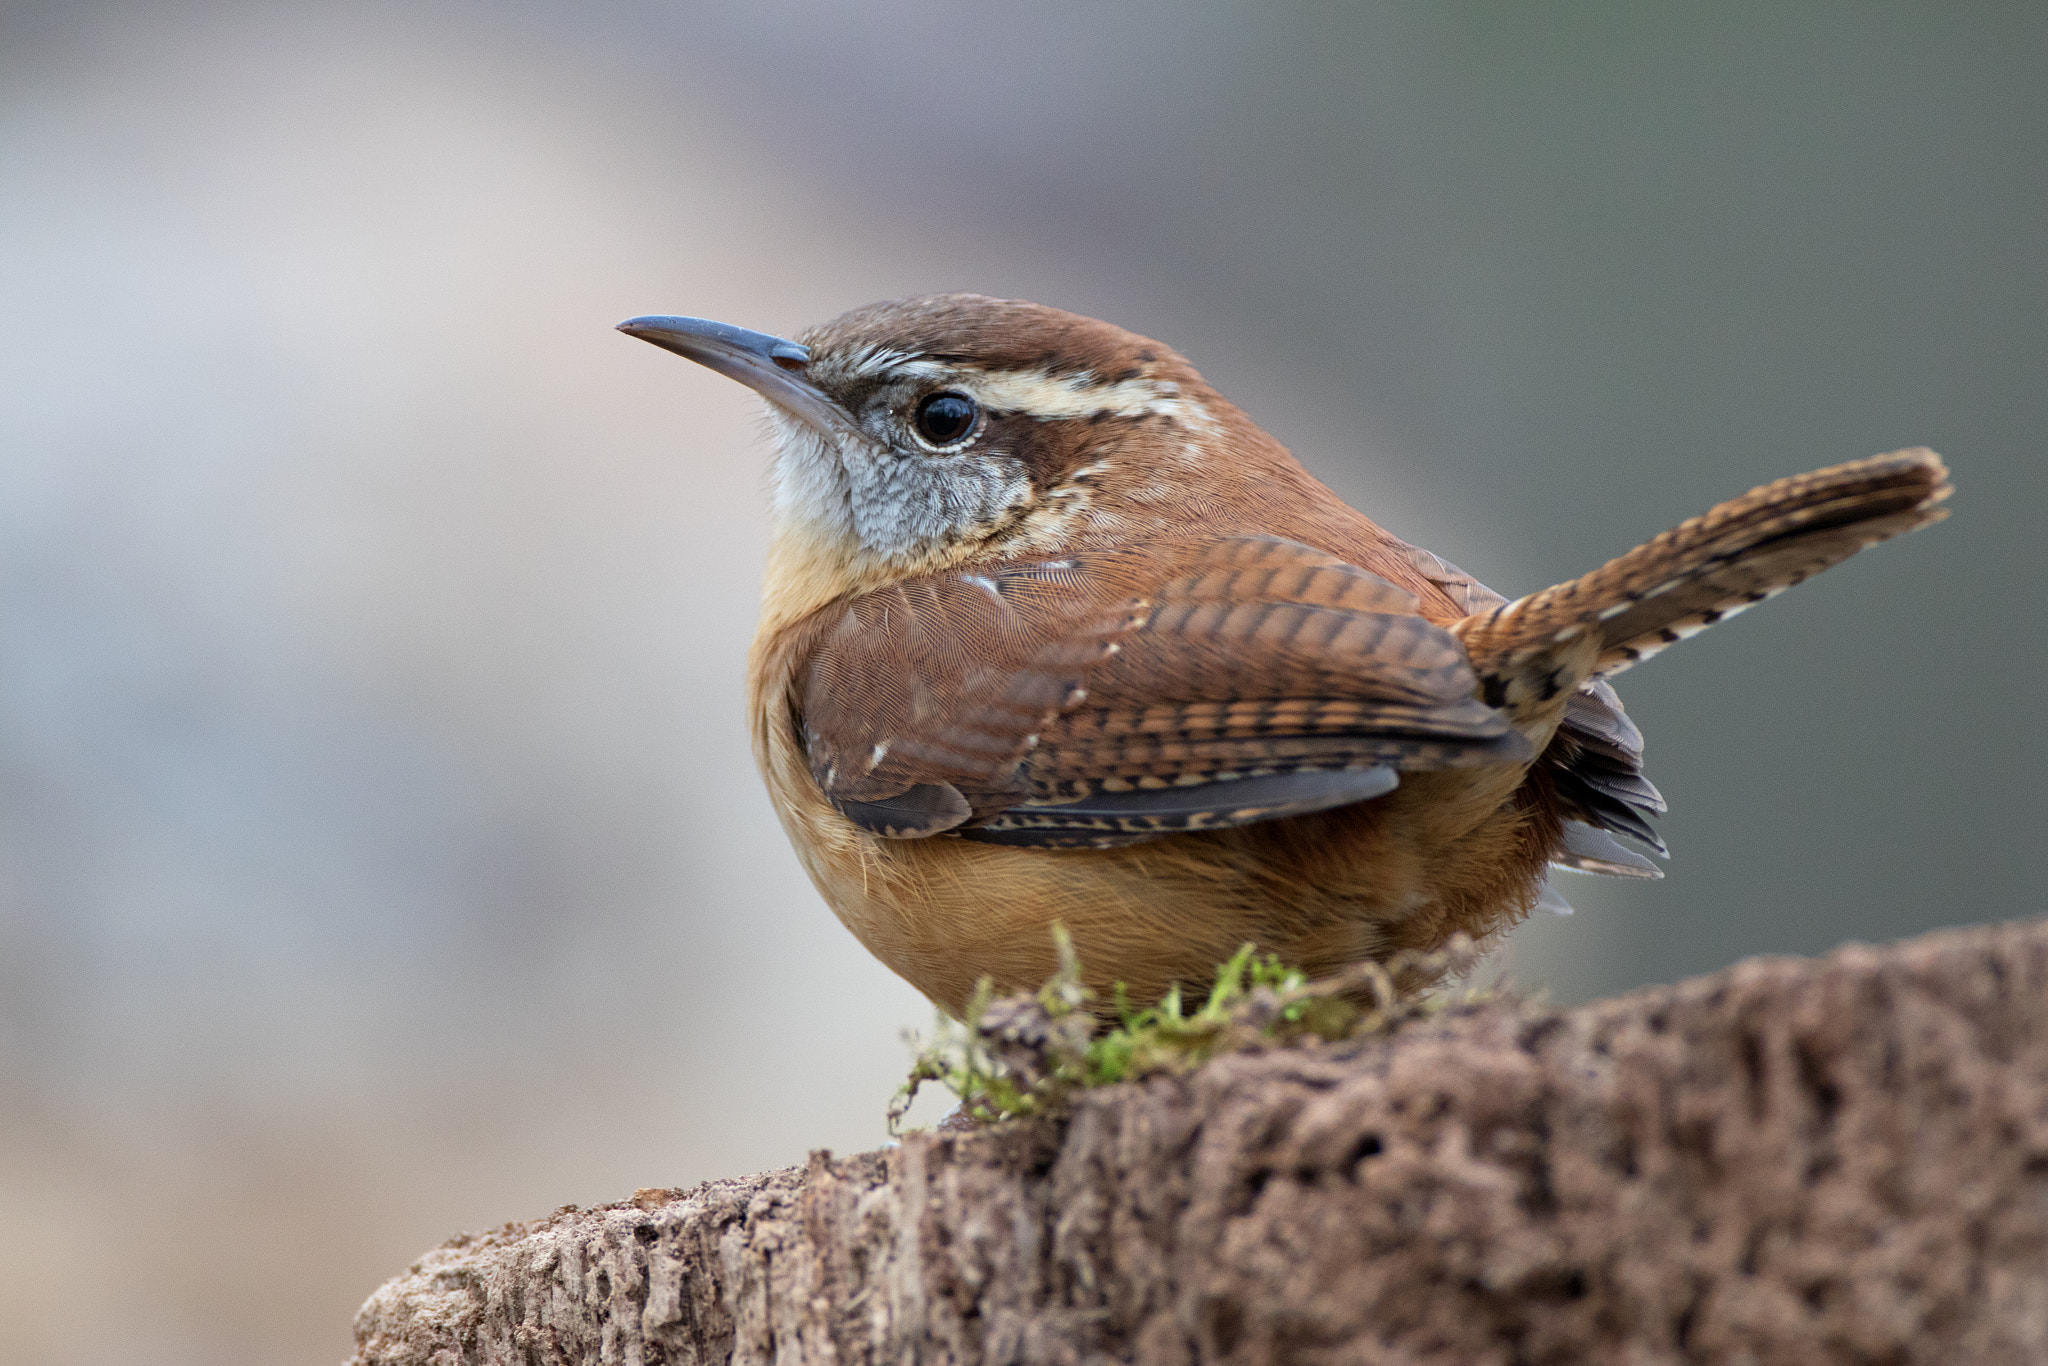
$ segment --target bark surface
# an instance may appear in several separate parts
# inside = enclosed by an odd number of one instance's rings
[[[1461,1008],[1386,1036],[1310,1049],[1227,1055],[1193,1072],[1082,1094],[1067,1120],[909,1139],[895,1149],[679,1190],[453,1239],[376,1292],[358,1315],[355,1366],[577,1363],[1336,1362],[1512,1366],[1585,1363],[2048,1362],[2048,924],[1947,931],[1884,949],[1851,946],[1820,960],[1757,959],[1700,980],[1561,1012],[1500,1005]]]

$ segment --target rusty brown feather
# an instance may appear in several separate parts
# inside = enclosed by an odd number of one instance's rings
[[[1506,929],[1537,904],[1549,866],[1630,876],[1658,875],[1628,841],[1664,853],[1649,820],[1665,803],[1642,771],[1642,739],[1606,678],[1882,539],[1939,519],[1948,473],[1933,452],[1912,449],[1777,481],[1689,521],[1585,576],[1510,603],[1445,561],[1397,539],[1334,496],[1170,349],[1107,324],[1028,303],[953,295],[869,306],[792,341],[690,318],[639,318],[621,327],[760,390],[778,431],[772,555],[748,683],[756,752],[783,825],[828,903],[871,951],[943,1007],[958,1010],[984,975],[1002,990],[1033,988],[1054,968],[1052,924],[1071,931],[1092,984],[1152,998],[1173,982],[1201,982],[1241,943],[1252,941],[1313,973]]]

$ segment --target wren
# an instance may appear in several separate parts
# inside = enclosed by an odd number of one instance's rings
[[[1877,542],[1939,519],[1951,485],[1940,457],[1914,448],[1780,480],[1712,509],[1579,578],[1510,602],[1436,555],[1401,541],[1343,502],[1170,348],[1106,323],[1031,303],[957,294],[868,305],[790,340],[689,317],[637,317],[619,328],[740,381],[767,399],[777,447],[771,479],[773,537],[747,689],[754,750],[781,822],[823,898],[868,949],[942,1008],[959,1012],[983,976],[999,991],[1033,990],[1055,969],[1054,923],[1067,927],[1091,986],[1153,1001],[1172,983],[1199,984],[1246,941],[1315,976],[1468,935],[1484,943],[1548,900],[1550,868],[1654,878],[1662,797],[1642,772],[1643,740],[1608,681],[1619,672]]]

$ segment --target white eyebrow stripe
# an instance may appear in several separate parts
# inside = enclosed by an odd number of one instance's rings
[[[1001,411],[1014,411],[1045,420],[1084,418],[1102,414],[1121,417],[1166,416],[1199,425],[1213,425],[1214,419],[1203,405],[1185,396],[1176,382],[1141,378],[1104,383],[1085,373],[1059,376],[1027,371],[989,372],[956,372],[956,381],[986,407]]]
[[[1187,396],[1175,381],[1139,377],[1108,383],[1087,372],[1051,375],[1043,371],[983,371],[933,360],[895,348],[872,346],[855,353],[845,363],[849,373],[870,378],[937,382],[969,392],[986,408],[1023,414],[1043,420],[1083,419],[1100,414],[1121,417],[1164,416],[1202,427],[1213,427],[1216,421],[1204,405]]]

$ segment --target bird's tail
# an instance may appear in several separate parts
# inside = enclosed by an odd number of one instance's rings
[[[1545,701],[1577,687],[1587,676],[1612,675],[1791,586],[1871,545],[1938,520],[1947,512],[1937,505],[1952,492],[1947,470],[1938,454],[1916,447],[1778,480],[1683,523],[1590,573],[1454,624],[1494,705]]]

